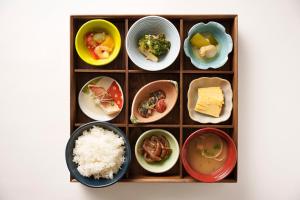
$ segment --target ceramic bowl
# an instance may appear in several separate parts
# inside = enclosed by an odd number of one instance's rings
[[[130,119],[132,123],[147,123],[154,122],[159,120],[165,116],[172,110],[176,103],[178,96],[178,85],[176,81],[170,80],[158,80],[149,83],[141,88],[136,94],[133,100]],[[167,106],[166,110],[162,113],[157,112],[153,111],[152,115],[147,118],[142,117],[138,112],[138,108],[143,101],[149,98],[150,93],[151,93],[157,90],[161,90],[165,92],[166,96],[165,102]]]
[[[135,22],[130,28],[127,35],[126,40],[126,49],[129,57],[135,65],[145,70],[152,71],[156,71],[164,69],[171,65],[176,59],[179,53],[180,49],[180,37],[178,31],[174,25],[168,20],[162,17],[156,16],[148,16],[140,19]],[[146,59],[138,50],[138,42],[140,38],[146,34],[158,34],[163,32],[166,36],[166,39],[170,41],[171,45],[170,49],[168,53],[160,57],[158,62],[154,62]]]
[[[201,22],[196,24],[189,30],[188,35],[184,42],[184,51],[187,57],[189,57],[192,63],[196,68],[201,69],[205,69],[212,68],[214,69],[222,67],[227,61],[228,59],[228,54],[232,51],[233,45],[232,39],[230,35],[226,33],[224,26],[216,22],[211,21],[206,24]],[[193,35],[197,33],[207,33],[207,32],[212,34],[218,42],[219,47],[218,48],[218,54],[212,59],[206,60],[197,58],[197,57],[193,52],[192,47],[190,43],[190,40]]]
[[[83,113],[89,117],[90,118],[99,121],[109,121],[113,119],[119,115],[122,110],[124,103],[124,97],[123,93],[122,88],[118,82],[114,79],[110,77],[106,76],[99,76],[88,81],[81,89],[78,96],[78,102],[79,106]],[[107,90],[114,81],[118,86],[120,90],[123,102],[122,105],[121,110],[117,113],[110,115],[106,114],[98,105],[96,105],[93,97],[90,93],[88,86],[90,84],[94,84],[102,87]]]
[[[232,171],[236,164],[237,160],[237,152],[235,144],[228,134],[221,130],[213,128],[204,128],[196,131],[191,134],[185,141],[181,151],[181,158],[183,165],[185,169],[188,173],[190,175],[195,179],[199,181],[206,182],[216,182],[221,180],[227,176]],[[208,133],[215,134],[222,138],[228,145],[228,150],[227,159],[222,167],[216,171],[211,174],[203,174],[193,169],[189,163],[188,159],[188,152],[187,150],[190,143],[194,138],[198,137],[203,134],[207,134]]]
[[[135,146],[135,155],[138,162],[144,169],[150,172],[155,173],[162,173],[167,171],[173,167],[176,163],[178,159],[179,155],[179,146],[177,141],[175,137],[169,132],[165,130],[161,129],[152,129],[143,133],[138,139]],[[169,156],[169,157],[162,161],[154,163],[148,163],[144,160],[143,156],[140,152],[140,148],[142,148],[143,141],[147,138],[152,136],[154,135],[163,135],[168,141],[172,150],[172,152]]]
[[[76,129],[72,134],[67,144],[65,152],[65,157],[68,169],[69,169],[71,176],[84,185],[91,187],[98,188],[105,187],[111,185],[115,183],[122,178],[127,171],[131,160],[131,150],[129,142],[123,131],[109,123],[104,122],[100,122],[94,121],[96,122],[91,122],[84,125]],[[91,129],[94,126],[98,126],[103,128],[114,132],[114,133],[119,135],[124,138],[125,144],[125,160],[117,174],[114,174],[113,179],[96,179],[82,176],[77,169],[78,165],[77,164],[73,162],[73,150],[75,147],[75,143],[78,138],[78,137],[82,135],[83,131]]]
[[[119,32],[116,26],[110,22],[106,20],[100,19],[94,19],[96,20],[91,20],[83,24],[78,31],[75,38],[75,47],[78,54],[81,59],[87,63],[92,65],[99,66],[105,65],[111,62],[118,56],[121,46],[121,37]],[[91,55],[85,43],[85,37],[87,33],[92,32],[103,32],[103,31],[111,35],[115,43],[114,48],[110,56],[106,59],[94,59]]]
[[[233,106],[232,99],[233,95],[230,82],[225,79],[223,79],[216,77],[203,77],[194,80],[190,83],[187,96],[188,100],[188,102],[187,106],[190,118],[195,121],[202,123],[219,123],[228,120],[231,115],[232,108]],[[198,88],[204,88],[206,87],[220,87],[222,90],[224,97],[224,103],[220,116],[218,118],[199,113],[194,110],[198,97]]]

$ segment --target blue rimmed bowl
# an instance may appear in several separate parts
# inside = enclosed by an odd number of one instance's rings
[[[181,43],[179,34],[177,28],[170,21],[165,18],[158,16],[146,16],[136,21],[130,28],[127,34],[126,39],[126,49],[129,57],[134,64],[143,69],[149,71],[155,71],[162,70],[168,67],[175,61],[178,56],[180,49]],[[161,33],[165,34],[167,40],[169,40],[171,44],[170,50],[164,55],[160,56],[158,62],[154,62],[146,59],[144,55],[142,55],[138,49],[138,40],[146,34],[159,34]]]
[[[184,42],[184,51],[186,55],[186,56],[190,58],[191,62],[196,68],[201,69],[207,69],[211,68],[216,69],[221,67],[227,62],[228,58],[228,54],[232,51],[233,47],[233,43],[232,39],[230,35],[226,33],[224,26],[219,23],[211,21],[212,22],[205,23],[207,24],[201,22],[196,24],[189,30],[188,35]],[[218,42],[219,47],[218,48],[218,54],[214,58],[206,60],[204,59],[200,59],[194,54],[191,43],[190,42],[191,37],[197,33],[211,33],[215,38]]]
[[[131,159],[131,150],[129,142],[123,131],[113,125],[109,123],[105,122],[94,121],[83,125],[76,129],[71,136],[67,144],[65,152],[65,157],[68,169],[69,169],[71,176],[84,185],[95,188],[100,188],[112,185],[118,181],[124,176],[128,169]],[[125,142],[125,156],[124,154],[125,159],[124,162],[119,170],[115,175],[114,173],[113,179],[95,179],[92,177],[85,177],[81,175],[77,169],[78,165],[77,164],[73,162],[73,150],[75,147],[75,143],[79,136],[83,135],[83,131],[91,129],[94,126],[98,126],[103,128],[107,130],[113,131],[116,135],[117,134],[123,138]]]

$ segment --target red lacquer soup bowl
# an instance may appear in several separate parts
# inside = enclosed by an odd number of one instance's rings
[[[185,169],[188,173],[191,176],[195,179],[199,181],[206,182],[216,182],[221,180],[227,176],[232,171],[236,164],[237,160],[237,152],[235,144],[228,134],[221,130],[213,128],[204,128],[196,131],[191,134],[186,140],[182,148],[181,155],[182,162]],[[226,142],[227,142],[228,149],[227,154],[227,158],[224,164],[224,165],[212,173],[210,174],[203,174],[193,169],[190,164],[187,158],[188,158],[188,147],[191,141],[197,137],[204,134],[208,134],[207,133],[218,135],[220,137]]]

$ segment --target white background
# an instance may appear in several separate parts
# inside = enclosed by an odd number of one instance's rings
[[[117,1],[107,0],[88,1],[70,0],[28,1],[0,0],[0,6],[0,160],[0,200],[26,199],[97,199],[101,200],[128,199],[132,200],[137,199],[149,200],[156,199],[203,199],[207,200],[216,199],[264,199],[300,200],[300,116],[300,63],[300,0],[257,0],[241,1],[219,0],[145,1]],[[78,183],[69,183],[69,174],[65,163],[64,152],[69,133],[69,18],[70,14],[122,14],[120,13],[139,14],[239,14],[239,179],[237,184],[128,184],[122,183],[103,189],[90,189]]]

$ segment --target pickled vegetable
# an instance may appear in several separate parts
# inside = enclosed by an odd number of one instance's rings
[[[198,48],[202,48],[200,47],[205,46],[210,45],[210,41],[205,37],[201,34],[200,33],[196,33],[191,39],[190,41],[192,45]]]
[[[209,33],[204,36],[209,40],[210,44],[215,45],[219,44],[218,43],[214,36],[211,34]]]

